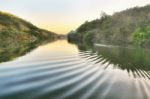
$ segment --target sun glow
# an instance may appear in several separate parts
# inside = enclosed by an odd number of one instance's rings
[[[53,31],[59,34],[65,34],[71,31],[71,29],[74,29],[78,27],[81,23],[80,22],[75,24],[71,24],[67,23],[69,24],[61,23],[53,23],[45,24],[43,23],[37,24],[37,26],[48,30],[51,31]]]

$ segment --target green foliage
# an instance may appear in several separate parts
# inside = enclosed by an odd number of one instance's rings
[[[87,33],[91,31],[95,31],[91,34],[95,35],[91,39],[95,38],[94,39],[94,43],[110,44],[117,45],[136,45],[144,47],[150,47],[150,39],[149,35],[150,27],[149,22],[150,24],[150,5],[146,5],[148,6],[140,7],[136,7],[125,10],[114,14],[110,16],[104,13],[102,13],[102,17],[100,19],[94,20],[90,22],[86,22],[79,27],[76,31],[76,33],[72,35],[75,41],[76,40],[80,39],[80,41],[82,41],[87,38],[86,37]],[[88,39],[87,42],[89,39],[88,37]],[[71,35],[70,33],[69,35]]]
[[[80,33],[73,31],[69,33],[67,39],[68,37],[68,41],[70,42],[79,43],[77,42],[82,42],[83,41],[82,37],[83,39],[83,35]]]
[[[17,43],[15,42],[27,42],[25,43],[29,42],[31,43],[33,42],[42,40],[46,39],[50,39],[56,36],[55,35],[55,34],[49,31],[41,29],[38,28],[29,22],[26,21],[13,15],[7,13],[1,12],[0,13],[0,41],[3,42],[2,41],[6,43],[9,41],[13,43],[13,42]],[[3,43],[1,43],[0,46],[1,44],[5,44]]]
[[[133,40],[134,44],[139,45],[137,46],[142,46],[150,42],[150,25],[149,25],[145,27],[139,27],[134,31],[133,36]]]
[[[84,42],[85,42],[89,44],[93,44],[94,40],[94,38],[93,40],[94,36],[93,32],[89,32],[85,33],[85,36],[83,38]]]
[[[76,31],[81,33],[84,32],[89,31],[89,30],[97,28],[97,27],[99,24],[99,20],[97,19],[95,20],[94,20],[90,22],[87,21],[79,27]]]

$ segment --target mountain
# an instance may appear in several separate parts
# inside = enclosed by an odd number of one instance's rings
[[[26,21],[11,14],[6,13],[2,12],[0,12],[0,59],[1,61],[5,61],[13,59],[21,55],[22,55],[36,47],[40,44],[47,41],[51,41],[55,39],[58,36],[54,33],[43,29],[41,29],[35,26],[29,22]]]
[[[76,30],[69,33],[68,36],[69,41],[75,42],[73,41],[80,42],[78,41],[93,43],[109,44],[114,45],[131,45],[145,47],[150,47],[150,5],[147,5],[143,7],[136,7],[124,10],[124,11],[119,12],[115,13],[112,15],[107,15],[106,13],[102,13],[102,17],[99,19],[94,20],[90,22],[86,22],[83,24],[78,28]]]
[[[30,43],[38,41],[44,39],[52,38],[55,34],[52,32],[46,30],[40,29],[28,22],[22,19],[10,14],[2,12],[0,12],[0,42],[1,42],[0,46],[6,46],[4,45],[8,44],[7,46],[12,43],[17,43],[15,44],[24,43]]]

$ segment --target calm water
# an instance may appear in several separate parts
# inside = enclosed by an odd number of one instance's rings
[[[150,99],[150,50],[146,49],[123,48],[111,46],[107,46],[101,45],[99,47],[95,47],[91,49],[89,46],[81,45],[78,46],[73,44],[69,44],[66,40],[60,40],[58,41],[41,46],[30,52],[24,56],[20,57],[13,61],[5,63],[0,63],[0,99]]]

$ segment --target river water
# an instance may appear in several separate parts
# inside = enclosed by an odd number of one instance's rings
[[[99,45],[99,46],[92,47],[85,45],[77,45],[68,43],[66,40],[60,40],[44,45],[40,46],[34,50],[12,61],[3,63],[0,64],[0,99],[150,99],[150,52],[148,49],[132,48],[126,48],[120,47]]]

